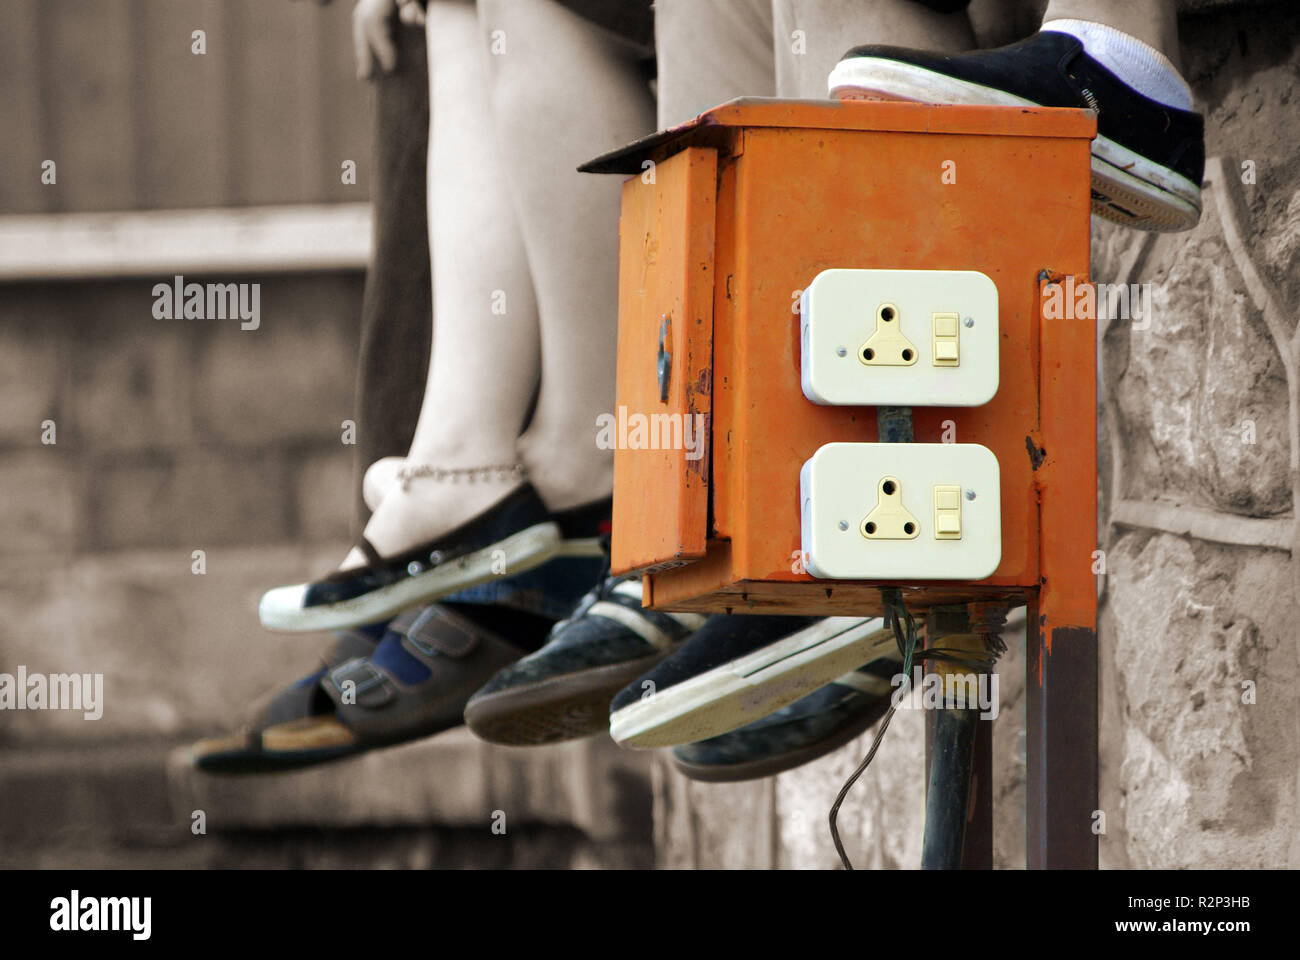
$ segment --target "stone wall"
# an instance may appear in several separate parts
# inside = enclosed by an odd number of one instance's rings
[[[353,497],[352,448],[342,442],[342,422],[352,416],[362,275],[350,273],[233,278],[261,284],[261,327],[244,332],[235,320],[156,320],[150,279],[0,286],[0,642],[0,671],[103,673],[103,716],[92,721],[75,712],[6,711],[0,717],[0,864],[7,866],[632,866],[652,863],[647,759],[596,740],[545,751],[491,749],[462,730],[322,769],[277,777],[213,779],[190,771],[178,750],[186,741],[237,726],[254,702],[314,668],[323,636],[271,634],[256,620],[257,599],[267,587],[316,575],[337,563],[349,544]],[[489,829],[496,810],[506,814],[505,836]],[[208,833],[195,836],[191,818],[201,809]],[[54,444],[42,443],[44,421],[54,421]],[[194,573],[193,551],[204,550],[205,573]]]
[[[232,703],[244,702],[285,657],[287,641],[265,634],[257,641],[256,598],[266,584],[325,562],[348,540],[352,449],[340,442],[342,421],[351,417],[361,277],[357,275],[246,278],[261,285],[261,329],[242,331],[237,320],[154,320],[151,279],[7,287],[0,299],[0,461],[3,585],[0,589],[0,634],[6,662],[24,663],[32,671],[106,672],[108,705],[102,719],[88,725],[67,715],[34,712],[7,714],[0,738],[37,741],[73,734],[80,741],[141,733],[181,734],[226,723]],[[204,550],[205,574],[192,573],[194,550]],[[44,421],[53,421],[55,444],[42,443]],[[310,640],[296,659],[308,664],[315,650]]]
[[[1159,237],[1094,224],[1093,279],[1152,285],[1151,317],[1101,323],[1100,528],[1107,575],[1099,578],[1101,670],[1101,806],[1107,816],[1099,851],[1102,867],[1300,867],[1300,718],[1294,509],[1300,284],[1300,20],[1289,3],[1253,7],[1201,4],[1207,11],[1181,20],[1186,71],[1206,117],[1209,164],[1204,216],[1194,232]],[[830,867],[838,864],[825,821],[830,804],[870,743],[871,733],[833,755],[764,783],[720,786],[685,783],[661,757],[656,768],[656,830],[661,862],[670,866]],[[875,761],[840,810],[846,848],[857,867],[917,867],[923,819],[922,717],[911,711],[897,715]],[[995,724],[995,865],[1024,867],[1023,621],[1006,635],[1010,650],[1001,667],[1003,708]]]
[[[1296,712],[1300,661],[1296,625],[1295,493],[1297,444],[1297,307],[1300,303],[1300,111],[1300,18],[1285,6],[1186,19],[1183,32],[1187,71],[1207,118],[1206,212],[1190,234],[1146,238],[1099,230],[1092,269],[1096,278],[1153,284],[1155,307],[1149,322],[1113,321],[1100,340],[1104,389],[1102,436],[1111,453],[1102,484],[1110,525],[1105,535],[1107,566],[1102,607],[1102,807],[1112,812],[1101,848],[1103,865],[1119,867],[1300,867],[1300,717]]]

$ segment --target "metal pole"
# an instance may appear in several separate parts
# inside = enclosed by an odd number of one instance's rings
[[[922,855],[922,869],[959,869],[962,864],[970,797],[976,726],[979,712],[978,704],[963,708],[941,707],[935,711],[926,796],[926,815]],[[970,635],[970,618],[965,605],[934,606],[927,612],[926,647],[951,646]],[[930,665],[933,672],[946,677],[949,669],[942,660]]]
[[[976,726],[978,722],[978,709],[945,709],[937,711],[927,794],[925,827],[922,856],[922,869],[959,869],[962,865],[968,812]]]

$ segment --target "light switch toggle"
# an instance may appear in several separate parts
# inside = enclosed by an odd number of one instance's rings
[[[933,490],[934,512],[934,538],[941,540],[961,540],[961,503],[962,493],[960,485],[948,485],[934,485]]]
[[[959,345],[960,337],[960,316],[956,313],[932,313],[932,365],[954,367],[959,365],[960,355]]]

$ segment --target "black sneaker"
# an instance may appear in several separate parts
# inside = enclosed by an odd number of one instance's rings
[[[526,483],[471,520],[440,537],[389,557],[383,557],[363,536],[358,543],[368,560],[364,566],[338,571],[316,582],[273,588],[263,596],[259,605],[259,619],[268,630],[301,631],[344,628],[385,620],[397,614],[495,578],[520,573],[544,563],[560,550],[561,532],[531,485]]]
[[[831,96],[841,99],[869,98],[910,100],[930,103],[1093,108],[1098,112],[1098,135],[1092,146],[1093,213],[1104,218],[1144,230],[1169,231],[1192,229],[1201,213],[1200,189],[1204,163],[1204,124],[1200,114],[1168,106],[1141,94],[1088,55],[1080,40],[1067,33],[1044,31],[1020,42],[996,49],[949,55],[883,45],[866,45],[849,50],[828,77]]]
[[[612,498],[608,497],[585,505],[554,513],[552,518],[559,528],[562,539],[556,557],[577,557],[604,558],[608,556],[608,543],[612,528]]]
[[[550,743],[606,731],[611,699],[620,689],[664,659],[706,620],[698,614],[648,612],[641,607],[642,588],[639,580],[613,576],[585,597],[568,619],[556,624],[547,643],[539,650],[502,670],[471,698],[465,709],[465,721],[475,734],[489,742],[522,746]]]
[[[733,782],[769,776],[793,769],[823,756],[849,743],[877,722],[888,709],[894,688],[890,679],[901,671],[901,660],[885,657],[842,677],[774,713],[731,732],[695,743],[678,746],[671,751],[675,768],[692,779],[709,782]]]
[[[715,615],[666,661],[619,693],[611,703],[610,734],[622,746],[641,748],[671,746],[703,740],[740,728],[801,698],[860,665],[887,656],[898,648],[893,632],[884,629],[882,620],[845,617],[822,618],[749,615]]]

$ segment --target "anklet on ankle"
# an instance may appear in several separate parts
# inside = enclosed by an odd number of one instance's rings
[[[408,490],[411,479],[426,477],[439,481],[459,482],[463,478],[470,482],[486,482],[493,479],[500,481],[521,480],[526,479],[526,470],[523,464],[517,462],[510,464],[500,464],[477,467],[461,467],[453,468],[437,467],[423,464],[403,467],[396,476],[403,491]]]

